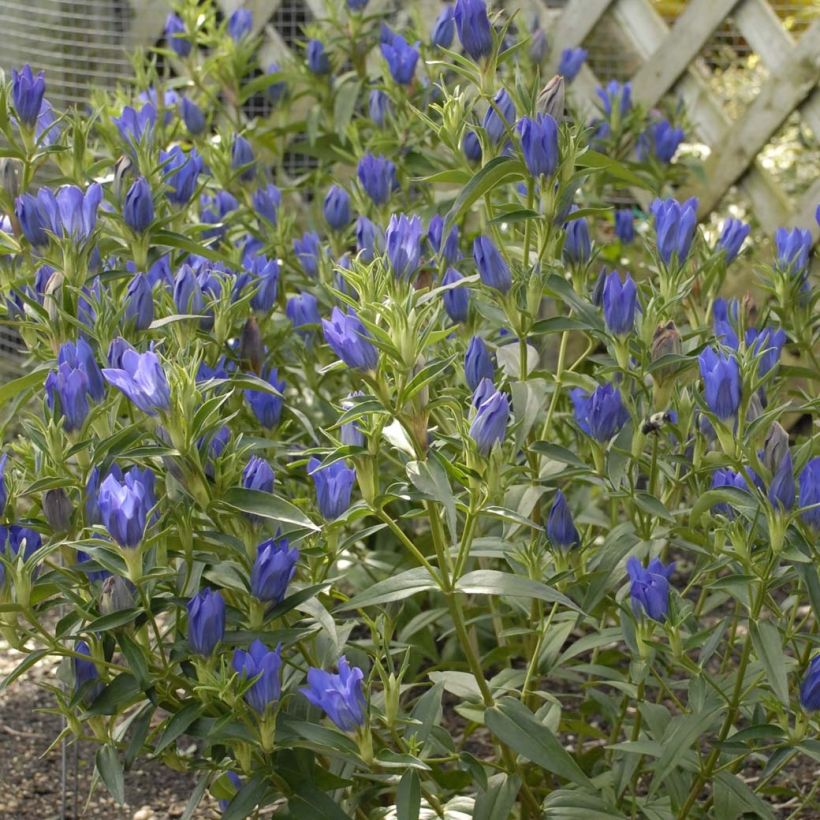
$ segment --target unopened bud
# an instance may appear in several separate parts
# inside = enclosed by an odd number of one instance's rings
[[[251,316],[247,320],[243,328],[241,336],[239,354],[242,362],[258,375],[260,373],[264,356],[264,351],[261,333],[255,317]]]
[[[771,425],[764,444],[762,460],[767,469],[773,474],[777,471],[782,459],[789,450],[789,435],[779,422],[775,422]]]
[[[747,423],[750,423],[762,415],[764,410],[760,396],[758,392],[753,392],[748,403],[746,417]]]
[[[73,512],[73,506],[64,488],[56,488],[45,492],[42,501],[42,509],[48,524],[55,533],[62,533],[68,530]]]
[[[116,162],[114,168],[114,173],[113,188],[115,196],[119,199],[121,196],[128,176],[133,174],[134,170],[134,162],[126,155],[122,155]]]
[[[101,613],[106,615],[133,608],[134,604],[134,597],[131,585],[124,578],[117,576],[110,576],[105,578],[101,586],[100,601],[99,605]]]
[[[682,351],[681,337],[673,320],[659,324],[654,334],[651,349],[651,359],[653,363],[668,355],[680,355]],[[655,378],[662,378],[673,372],[674,368],[663,367],[654,372]]]
[[[0,158],[0,188],[7,193],[10,199],[13,200],[20,194],[20,165],[18,160],[11,158]]]
[[[564,78],[560,75],[555,75],[552,79],[548,81],[538,96],[536,104],[536,113],[549,114],[559,123],[562,121],[564,113],[565,95],[565,85]]]
[[[754,326],[757,316],[758,310],[756,302],[753,296],[749,291],[742,297],[741,308],[743,317],[744,317],[746,326]]]

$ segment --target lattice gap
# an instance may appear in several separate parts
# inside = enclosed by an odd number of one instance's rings
[[[764,168],[771,173],[787,196],[795,201],[815,183],[820,169],[820,140],[802,119],[799,111],[794,111],[759,154],[759,159]]]
[[[305,39],[303,30],[304,26],[312,20],[311,12],[302,0],[283,0],[268,22],[280,35],[288,48],[297,51],[299,46]]]
[[[581,45],[588,50],[587,64],[602,83],[612,80],[627,81],[638,71],[642,63],[642,59],[625,36],[611,11],[607,11],[599,20]]]

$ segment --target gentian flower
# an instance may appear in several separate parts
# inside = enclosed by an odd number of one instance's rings
[[[622,284],[619,274],[615,270],[606,276],[602,294],[603,313],[606,325],[609,331],[616,335],[625,335],[632,331],[637,307],[637,288],[629,273]]]
[[[812,239],[811,232],[807,229],[794,228],[790,231],[785,228],[779,228],[775,234],[775,239],[777,259],[776,264],[778,269],[794,277],[800,277],[807,271],[808,267],[809,254],[812,246]]]
[[[620,391],[610,383],[597,387],[590,395],[578,387],[572,390],[570,396],[573,403],[575,419],[581,430],[600,442],[606,442],[618,433],[629,419],[629,415],[623,403]]]
[[[132,279],[127,288],[125,300],[125,319],[134,323],[135,330],[145,330],[150,326],[154,318],[154,312],[153,291],[150,283],[146,275],[138,273]]]
[[[320,40],[312,39],[307,42],[307,64],[310,71],[317,75],[325,75],[330,73],[331,69],[330,61],[325,49],[324,45]]]
[[[224,600],[220,592],[207,588],[190,599],[187,605],[188,615],[188,642],[192,652],[205,657],[210,656],[224,636],[225,629],[226,611]]]
[[[57,399],[59,399],[59,410],[64,420],[64,427],[67,433],[81,428],[89,412],[88,398],[89,390],[88,378],[84,370],[63,362],[55,371],[51,371],[45,380],[46,398],[49,409],[55,409]]]
[[[816,456],[809,461],[799,475],[799,504],[802,509],[801,516],[804,522],[815,529],[820,531],[820,456]]]
[[[663,164],[669,164],[673,158],[679,146],[685,137],[685,132],[679,128],[675,128],[666,120],[661,120],[652,124],[640,135],[637,143],[636,150],[639,161],[646,161],[649,157],[653,157]]]
[[[631,208],[621,208],[615,210],[615,233],[623,244],[630,244],[634,239],[635,234],[634,229],[634,220]]]
[[[527,117],[522,117],[517,124],[517,129],[520,135],[522,150],[527,168],[533,176],[550,176],[555,173],[559,162],[558,135],[558,129],[556,121],[550,115],[538,114],[534,120]]]
[[[820,653],[811,660],[800,689],[800,702],[803,708],[807,711],[813,711],[820,710]]]
[[[446,239],[442,242],[442,236],[444,225],[444,218],[439,214],[435,214],[430,220],[428,225],[427,236],[428,241],[433,251],[443,257],[446,262],[453,264],[457,262],[462,258],[459,245],[459,231],[457,226],[452,227]]]
[[[170,267],[169,255],[165,254],[154,262],[149,268],[146,275],[150,284],[153,288],[156,284],[161,283],[168,288],[172,288],[174,279]]]
[[[201,222],[216,226],[212,229],[207,230],[202,233],[202,239],[224,236],[226,231],[225,216],[238,208],[239,204],[236,198],[227,191],[221,190],[212,195],[204,193],[200,196],[201,211],[200,216]]]
[[[320,317],[317,298],[308,292],[304,292],[289,298],[286,305],[286,315],[290,320],[294,328],[299,329],[307,325],[318,325],[322,322]]]
[[[198,135],[204,131],[206,126],[205,116],[199,106],[192,100],[187,97],[183,97],[180,105],[182,118],[189,133],[194,136]]]
[[[69,364],[72,368],[84,371],[88,382],[88,392],[92,399],[99,402],[105,395],[105,386],[101,370],[88,343],[84,338],[80,336],[76,343],[70,341],[63,344],[58,353],[58,365]]]
[[[25,64],[20,72],[12,68],[12,100],[17,117],[21,123],[30,128],[36,124],[41,108],[46,88],[44,71],[40,71],[35,78],[30,65]]]
[[[591,258],[591,244],[587,220],[583,217],[568,221],[564,224],[565,238],[563,249],[564,257],[573,264],[585,265]],[[572,206],[570,213],[577,211],[577,206]]]
[[[270,83],[267,87],[265,92],[268,99],[273,106],[277,105],[285,95],[287,88],[285,81],[276,81]],[[278,74],[282,71],[278,63],[274,62],[267,67],[267,75]]]
[[[470,427],[469,433],[476,443],[479,453],[486,456],[496,443],[503,442],[510,414],[510,405],[507,396],[499,391],[495,391],[476,406],[476,412]]]
[[[138,110],[130,106],[124,106],[120,117],[112,117],[112,121],[117,128],[122,139],[134,150],[141,143],[150,141],[153,136],[153,131],[156,124],[157,114],[155,104],[147,103]]]
[[[249,9],[239,7],[230,16],[227,25],[227,32],[231,39],[238,42],[250,34],[253,24],[253,18],[252,13]]]
[[[741,377],[739,363],[734,355],[723,355],[712,348],[706,348],[699,356],[699,365],[704,384],[704,398],[708,407],[719,419],[724,420],[736,415],[741,401]]]
[[[512,279],[509,267],[491,239],[482,235],[474,239],[473,250],[473,255],[482,283],[503,293],[508,292],[512,284]]]
[[[203,171],[204,164],[198,152],[192,148],[187,154],[177,145],[173,145],[169,151],[160,151],[160,158],[163,168],[164,181],[169,187],[167,194],[169,201],[177,205],[187,205],[193,197],[197,186],[199,174]]]
[[[0,456],[0,518],[5,509],[8,498],[8,493],[6,483],[6,476],[5,476],[8,458],[8,453],[3,452]]]
[[[481,161],[482,157],[482,149],[480,140],[477,133],[471,129],[465,132],[462,142],[462,147],[466,157],[471,163],[477,163]]]
[[[389,97],[385,92],[379,89],[372,89],[369,96],[368,108],[369,116],[376,126],[383,127],[392,110]]]
[[[434,23],[431,35],[431,43],[434,47],[448,49],[451,47],[454,37],[455,31],[454,10],[452,5],[446,4]]]
[[[86,641],[77,641],[74,648],[77,656],[72,657],[71,662],[74,679],[74,688],[75,694],[85,690],[85,701],[89,702],[95,699],[102,687],[99,678],[99,674],[95,664],[91,659],[91,651]]]
[[[751,349],[755,356],[759,356],[758,365],[758,376],[762,378],[778,364],[783,347],[787,339],[786,333],[780,328],[776,329],[766,327],[758,331],[753,328],[746,329],[745,340],[747,347]]]
[[[744,475],[729,468],[718,468],[713,473],[711,481],[711,489],[719,489],[728,486],[748,493],[749,487]],[[735,514],[733,508],[727,503],[721,502],[712,506],[712,514],[722,514],[729,518],[734,518]]]
[[[372,261],[375,256],[383,252],[385,239],[383,231],[365,216],[358,216],[356,223],[356,235],[357,245],[362,261],[367,262]]]
[[[317,504],[323,517],[328,520],[336,519],[348,509],[353,485],[356,479],[356,470],[347,467],[344,461],[336,461],[324,468],[320,468],[321,461],[314,457],[308,461],[308,473],[314,481],[317,497]]]
[[[375,156],[368,153],[363,156],[358,165],[357,174],[364,190],[376,205],[384,205],[389,199],[391,194],[398,186],[395,163],[382,156]]]
[[[683,264],[688,256],[696,228],[698,200],[694,197],[681,204],[673,199],[662,200],[656,199],[649,208],[655,219],[655,226],[657,237],[657,246],[660,257],[668,266],[671,262],[674,255],[677,259],[679,264]]]
[[[602,103],[603,109],[607,117],[611,118],[616,106],[621,117],[627,116],[632,106],[631,96],[632,86],[629,82],[622,84],[614,80],[608,83],[606,87],[597,87],[596,93]]]
[[[482,339],[477,336],[473,336],[470,341],[465,356],[464,371],[468,386],[472,392],[477,388],[482,379],[487,378],[493,380],[495,373],[495,369],[490,352]]]
[[[102,372],[105,379],[120,391],[140,409],[150,415],[170,409],[170,390],[165,373],[156,354],[151,350],[141,354],[128,344],[120,358],[120,368],[104,368]]]
[[[409,217],[403,214],[394,214],[391,218],[385,236],[387,257],[394,276],[400,279],[409,280],[418,270],[421,259],[421,244],[423,233],[423,226],[420,217],[416,216]]]
[[[558,490],[551,506],[546,527],[547,535],[551,543],[559,547],[566,548],[580,544],[580,536],[574,523],[572,515],[563,492]]]
[[[283,402],[283,396],[275,395],[266,391],[247,389],[245,393],[245,397],[258,421],[267,429],[271,429],[277,425],[280,419]],[[284,380],[278,380],[278,369],[272,366],[267,373],[263,375],[264,380],[281,394],[284,390],[286,385]]]
[[[558,74],[564,78],[567,84],[571,83],[579,73],[581,68],[586,60],[588,53],[586,49],[580,48],[567,48],[562,51],[558,69]]]
[[[234,650],[232,661],[233,670],[243,679],[255,681],[245,693],[244,697],[247,703],[258,713],[263,713],[269,705],[278,701],[281,694],[281,643],[271,652],[258,638],[250,645],[249,652],[238,648]]]
[[[344,230],[351,221],[350,210],[350,198],[346,191],[341,187],[337,185],[333,185],[328,191],[324,201],[323,210],[324,216],[331,230],[338,231]]]
[[[383,42],[380,47],[394,81],[400,85],[407,85],[412,82],[419,56],[419,52],[417,48],[408,44],[401,35],[395,34],[389,43]]]
[[[352,11],[360,11],[364,9],[368,4],[369,0],[347,0],[347,4],[348,8]]]
[[[505,135],[507,131],[514,124],[516,117],[516,108],[506,89],[502,88],[494,96],[494,104],[487,108],[482,124],[492,144],[497,144]]]
[[[60,138],[63,130],[62,124],[58,121],[58,117],[51,104],[47,99],[43,99],[37,120],[35,130],[35,138],[39,146],[44,147],[48,147],[56,144]]]
[[[350,367],[356,369],[364,371],[376,369],[378,361],[378,354],[377,350],[370,340],[370,335],[355,312],[350,308],[346,314],[337,307],[333,307],[330,321],[323,318],[322,323],[325,339],[336,355]]]
[[[257,550],[257,556],[251,570],[250,581],[251,594],[261,602],[277,604],[283,600],[287,592],[287,588],[295,573],[300,550],[290,547],[288,538],[271,538],[259,544]]]
[[[632,556],[627,560],[627,571],[631,581],[630,592],[633,613],[638,617],[642,612],[654,620],[661,622],[668,616],[669,602],[669,579],[675,568],[674,563],[665,566],[658,558],[652,559],[646,569],[636,557]]]
[[[460,42],[467,53],[473,60],[477,61],[490,54],[493,48],[493,36],[484,0],[457,0],[454,12],[454,18]]]
[[[253,150],[249,142],[243,136],[236,134],[232,143],[231,156],[231,168],[239,172],[239,180],[248,181],[253,179],[256,173],[255,166],[255,158]]]
[[[730,264],[738,255],[745,240],[748,236],[751,229],[750,225],[744,224],[739,220],[730,218],[725,221],[715,251],[724,253],[726,264]]]
[[[177,13],[171,12],[166,19],[164,34],[166,40],[171,49],[175,52],[177,56],[183,59],[190,55],[192,48],[192,44],[188,38],[184,23]]]
[[[445,310],[450,318],[454,322],[465,322],[468,316],[470,299],[468,287],[461,286],[452,288],[443,292],[442,297],[444,304]],[[451,266],[447,270],[442,280],[442,285],[446,286],[455,284],[464,278]]]
[[[537,16],[534,19],[531,31],[531,38],[528,53],[530,58],[533,63],[538,64],[543,63],[549,51],[549,43],[545,31],[541,28],[540,21]]]
[[[739,344],[738,336],[735,327],[738,321],[739,306],[736,299],[729,301],[719,297],[713,304],[713,325],[716,338],[723,344],[737,351]]]
[[[338,674],[333,674],[317,668],[309,668],[307,677],[308,687],[300,689],[311,704],[323,710],[341,731],[353,731],[364,724],[366,703],[362,687],[363,673],[361,669],[350,666],[343,655],[338,662]]]
[[[261,492],[272,493],[275,477],[274,472],[268,461],[258,456],[251,456],[242,474],[242,485],[245,489],[249,489]]]
[[[144,537],[148,514],[155,503],[154,490],[154,474],[149,470],[142,471],[133,468],[118,478],[112,470],[100,486],[97,503],[102,523],[115,542],[124,548],[135,548],[140,545]]]
[[[281,202],[281,193],[278,187],[273,184],[269,184],[261,187],[253,194],[252,200],[253,208],[259,216],[268,222],[271,226],[276,227],[278,220],[278,212]]]
[[[279,268],[277,260],[268,258],[260,254],[254,254],[247,260],[246,271],[250,275],[255,291],[251,299],[251,306],[254,310],[266,313],[271,311],[275,303],[278,294]]]
[[[318,273],[318,268],[320,253],[320,243],[319,236],[314,232],[305,232],[301,238],[293,241],[293,249],[305,273],[309,276],[316,277]]]
[[[772,478],[768,492],[769,501],[775,509],[791,510],[794,505],[796,494],[792,458],[789,450],[787,449],[780,462]]]

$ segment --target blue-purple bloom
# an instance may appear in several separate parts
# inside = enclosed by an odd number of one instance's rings
[[[630,244],[634,239],[635,234],[634,227],[634,218],[631,208],[620,208],[615,210],[615,233],[623,244]]]
[[[475,415],[471,424],[469,432],[476,444],[479,453],[486,456],[496,443],[503,442],[510,414],[510,403],[506,395],[500,391],[495,391],[475,406]]]
[[[661,622],[667,618],[669,606],[669,579],[675,568],[674,562],[665,566],[658,558],[652,559],[646,568],[636,557],[632,556],[627,561],[627,571],[631,581],[630,590],[631,603],[634,615],[639,616],[642,612],[654,620]]]
[[[199,106],[192,100],[187,97],[183,97],[180,105],[182,118],[189,133],[194,136],[198,135],[204,131],[206,126],[206,122],[204,114]]]
[[[376,368],[378,361],[378,354],[377,350],[370,340],[371,336],[355,312],[351,308],[345,313],[335,306],[332,311],[330,320],[323,319],[322,323],[325,339],[336,355],[350,367],[362,371],[372,370]]]
[[[799,505],[801,509],[800,515],[804,522],[815,529],[820,531],[820,455],[809,460],[799,476]]]
[[[588,224],[585,218],[581,217],[564,223],[565,237],[563,251],[564,257],[573,264],[584,265],[590,260],[592,252]],[[570,214],[579,209],[574,205],[570,208]]]
[[[165,373],[156,354],[151,350],[141,354],[127,344],[120,357],[120,367],[103,369],[102,374],[107,381],[119,390],[140,409],[150,415],[170,409],[170,390]]]
[[[247,36],[251,32],[253,24],[253,18],[252,13],[249,9],[240,7],[235,10],[229,17],[227,25],[227,31],[232,40],[238,42]]]
[[[187,605],[188,615],[188,641],[191,651],[196,654],[206,657],[210,656],[225,634],[226,611],[225,602],[220,592],[207,588],[190,599]]]
[[[473,336],[470,341],[465,355],[464,370],[466,382],[471,391],[475,391],[483,379],[487,378],[493,380],[495,373],[495,367],[489,350],[483,340],[477,336]]]
[[[121,547],[132,549],[138,547],[143,540],[149,512],[156,502],[154,491],[154,475],[149,469],[141,470],[135,467],[124,473],[112,470],[100,485],[97,503],[101,521],[115,542]]]
[[[435,21],[431,35],[431,44],[436,47],[447,49],[451,47],[454,38],[455,30],[454,11],[453,6],[449,4],[445,4],[441,12]]]
[[[787,339],[785,331],[779,328],[765,327],[759,331],[754,328],[747,329],[745,336],[746,345],[758,359],[758,374],[761,379],[778,364],[783,347]]]
[[[817,654],[810,662],[800,689],[800,702],[803,708],[807,711],[815,711],[820,710],[820,654]]]
[[[586,49],[580,48],[565,48],[561,54],[558,70],[558,74],[564,77],[567,84],[571,83],[579,73],[581,68],[586,60],[588,53]]]
[[[796,496],[796,491],[791,452],[787,449],[774,472],[768,491],[768,498],[773,507],[777,509],[789,510],[793,508]]]
[[[421,219],[417,216],[409,217],[403,214],[394,214],[390,220],[385,236],[387,255],[391,270],[396,278],[408,280],[417,272],[421,259],[421,244],[424,231]]]
[[[541,175],[550,176],[555,173],[559,163],[558,127],[554,118],[548,114],[537,114],[534,120],[527,117],[522,117],[517,124],[517,129],[520,135],[522,150],[527,168],[532,175],[536,177]]]
[[[307,64],[310,71],[317,75],[325,75],[330,73],[331,69],[330,61],[324,45],[321,41],[314,39],[310,39],[307,44]]]
[[[294,328],[298,329],[302,328],[306,325],[319,325],[321,321],[318,305],[318,301],[314,295],[308,292],[304,292],[296,295],[289,298],[286,305],[286,315],[290,320]]]
[[[245,389],[245,397],[258,421],[267,429],[271,429],[277,425],[280,419],[283,403],[282,394],[286,385],[284,380],[278,380],[278,369],[272,366],[263,376],[263,380],[271,385],[280,395],[276,395],[267,391],[251,389]]]
[[[364,724],[366,702],[362,687],[363,673],[359,667],[350,667],[345,657],[341,656],[338,663],[338,674],[333,674],[318,668],[309,668],[307,676],[308,686],[300,690],[311,704],[323,710],[341,731],[353,731]]]
[[[454,12],[454,18],[459,38],[464,49],[473,60],[478,61],[491,53],[493,46],[493,36],[484,0],[457,0]]]
[[[145,274],[139,273],[133,277],[128,286],[125,298],[125,317],[126,321],[132,322],[136,330],[146,330],[154,320],[154,309],[153,292],[150,282]]]
[[[362,215],[357,218],[356,225],[356,237],[357,245],[362,261],[367,262],[372,261],[375,256],[383,252],[385,239],[383,231],[370,220],[366,217]]]
[[[795,277],[801,277],[807,272],[809,256],[812,245],[812,239],[811,232],[807,229],[794,228],[790,230],[780,227],[775,234],[776,253],[777,259],[776,264],[778,269],[783,272]]]
[[[144,233],[154,220],[154,206],[150,187],[145,177],[138,177],[133,183],[126,194],[123,209],[123,217],[126,224],[137,233]]]
[[[590,394],[579,388],[572,389],[570,396],[574,407],[574,417],[581,430],[600,442],[606,442],[619,432],[629,419],[629,414],[623,403],[619,389],[610,384],[605,384],[597,388]]]
[[[356,470],[347,467],[344,461],[336,461],[324,468],[320,468],[321,461],[315,457],[308,460],[308,474],[312,477],[316,490],[317,504],[322,515],[326,520],[332,520],[339,517],[348,509],[353,485],[356,479]]]
[[[576,527],[565,496],[562,491],[558,489],[552,503],[549,513],[546,528],[547,535],[551,543],[559,547],[568,548],[580,543],[580,536]]]
[[[323,207],[323,213],[326,221],[331,230],[338,231],[344,230],[351,221],[350,208],[350,199],[348,194],[345,189],[338,185],[332,185],[325,196]]]
[[[268,461],[258,456],[252,455],[243,471],[242,478],[242,486],[247,489],[268,493],[272,493],[275,477],[274,471]]]
[[[390,42],[381,42],[381,50],[394,81],[400,85],[409,85],[413,79],[419,55],[417,47],[411,46],[400,34],[394,34]]]
[[[20,72],[12,68],[12,101],[18,118],[20,122],[30,128],[36,124],[41,108],[45,92],[45,74],[41,70],[35,77],[29,64],[25,64]]]
[[[473,248],[473,255],[482,283],[503,293],[508,292],[512,284],[512,277],[509,267],[501,254],[490,238],[480,234],[474,241]]]
[[[382,89],[372,89],[369,96],[368,107],[369,115],[374,124],[379,127],[383,127],[392,110],[389,96]]]
[[[685,133],[682,129],[673,127],[666,119],[650,124],[645,131],[640,135],[636,146],[636,150],[639,161],[646,161],[649,157],[653,157],[663,164],[669,164],[673,158],[679,146],[684,139]]]
[[[77,656],[72,657],[71,663],[74,677],[74,693],[84,693],[85,700],[89,702],[93,700],[101,688],[98,671],[95,664],[91,658],[91,651],[86,641],[77,641],[74,646]]]
[[[231,168],[238,172],[239,179],[245,181],[249,181],[253,179],[256,174],[254,153],[249,141],[237,133],[234,138],[231,150]]]
[[[698,202],[697,198],[692,197],[682,204],[673,199],[662,200],[658,199],[654,200],[650,208],[655,220],[658,253],[663,261],[668,265],[675,256],[679,264],[683,264],[688,256],[697,224],[697,214]]]
[[[290,547],[288,539],[283,537],[267,539],[258,545],[257,556],[251,569],[250,582],[251,594],[261,602],[277,604],[284,599],[289,584],[295,574],[299,553],[298,549]]]
[[[305,232],[301,238],[293,241],[293,249],[305,273],[309,276],[316,277],[318,273],[318,269],[320,254],[320,240],[318,235],[314,232]]]
[[[507,129],[512,127],[516,118],[516,109],[511,97],[505,89],[501,88],[494,97],[494,105],[489,106],[484,116],[482,124],[492,144],[497,144],[507,132]]]
[[[272,183],[261,187],[253,194],[252,201],[253,207],[257,214],[265,220],[272,226],[276,226],[278,219],[278,211],[281,204],[281,193],[278,187]]]
[[[89,390],[88,378],[83,368],[73,366],[66,362],[59,364],[56,370],[50,372],[45,381],[46,399],[49,408],[53,410],[58,406],[61,414],[66,432],[71,432],[81,428],[89,412],[88,398]]]
[[[616,335],[625,335],[633,330],[637,305],[637,286],[629,273],[622,283],[620,277],[616,271],[612,271],[605,277],[602,295],[602,303],[605,323],[609,331]]]
[[[617,81],[613,80],[608,83],[606,87],[598,87],[595,92],[601,101],[604,111],[608,118],[612,117],[613,111],[617,110],[622,118],[627,115],[631,109],[632,105],[631,96],[632,86],[629,82],[622,84]]]
[[[359,162],[357,170],[357,175],[364,189],[375,205],[383,205],[388,201],[393,190],[398,188],[395,164],[390,160],[382,156],[375,156],[369,153],[363,156]]]
[[[192,45],[190,39],[188,39],[184,23],[178,14],[172,12],[167,16],[164,31],[165,38],[168,44],[178,57],[183,58],[188,57],[192,49]]]
[[[738,255],[745,240],[748,236],[751,229],[750,225],[744,223],[737,219],[729,218],[724,223],[721,234],[717,242],[716,251],[724,252],[726,264],[730,264]]]
[[[733,470],[727,467],[724,467],[714,470],[711,481],[711,489],[720,489],[726,487],[737,489],[748,493],[749,488],[748,483],[742,473]],[[721,514],[729,518],[734,518],[735,513],[732,507],[728,503],[722,502],[712,505],[712,512],[715,514]]]
[[[177,144],[167,151],[160,151],[160,158],[164,180],[168,187],[167,196],[169,201],[177,205],[185,205],[189,203],[196,190],[199,174],[203,171],[204,163],[198,152],[193,148],[186,154]]]
[[[469,162],[476,163],[480,162],[483,154],[480,140],[478,134],[473,130],[467,130],[464,134],[462,142],[462,147]]]
[[[705,348],[698,358],[701,375],[704,382],[704,398],[709,409],[721,420],[725,420],[736,415],[740,405],[741,397],[741,376],[739,364],[736,357],[732,354],[724,355],[712,348]]]
[[[470,300],[469,289],[463,285],[443,291],[442,297],[445,309],[452,322],[465,322],[468,317]],[[442,286],[450,286],[459,282],[464,278],[451,266],[446,272],[442,280]]]
[[[70,341],[63,344],[58,353],[58,364],[61,365],[65,363],[76,369],[81,369],[87,377],[89,395],[96,401],[100,401],[105,395],[105,386],[101,370],[90,346],[84,338],[79,337],[76,343]]]
[[[122,139],[133,149],[144,142],[150,142],[153,136],[153,131],[156,124],[157,114],[155,105],[149,102],[145,104],[138,110],[130,106],[124,106],[120,117],[112,117],[112,121],[117,128]]]
[[[263,713],[269,705],[278,701],[281,695],[281,643],[272,651],[258,639],[252,642],[248,651],[238,648],[234,650],[232,664],[234,671],[246,680],[255,680],[244,695],[246,702],[258,713]]]

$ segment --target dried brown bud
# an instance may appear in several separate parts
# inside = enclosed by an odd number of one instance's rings
[[[741,304],[742,314],[745,319],[746,326],[751,326],[755,324],[758,312],[757,304],[753,296],[749,291],[743,296]]]
[[[45,492],[42,501],[43,512],[49,525],[55,533],[62,533],[68,530],[73,512],[73,506],[64,488],[56,488]]]
[[[659,324],[654,334],[651,349],[651,358],[652,362],[658,361],[662,357],[666,355],[680,355],[682,351],[681,337],[673,320]]]
[[[564,78],[560,75],[556,75],[549,80],[540,93],[537,99],[536,106],[536,113],[549,114],[559,123],[563,120],[565,99],[565,85]]]
[[[251,316],[246,322],[241,334],[239,355],[241,359],[252,371],[258,375],[261,371],[264,354],[263,344],[260,330],[255,317]]]
[[[102,582],[99,607],[102,614],[106,615],[132,608],[134,604],[134,597],[132,589],[127,581],[118,576],[109,576]]]
[[[7,193],[12,202],[19,194],[20,178],[20,164],[18,160],[11,158],[0,158],[0,188]]]
[[[789,435],[779,422],[775,422],[771,425],[764,444],[762,460],[764,464],[773,475],[779,466],[782,459],[788,451],[789,447]]]

